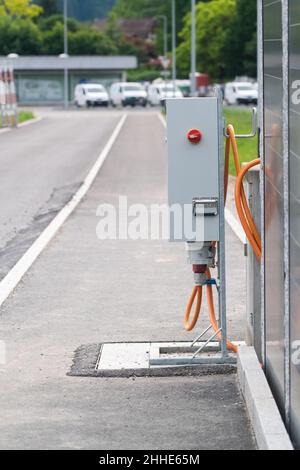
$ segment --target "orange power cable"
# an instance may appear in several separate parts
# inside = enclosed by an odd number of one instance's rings
[[[232,150],[237,177],[235,192],[235,200],[238,214],[242,225],[248,239],[258,260],[261,261],[261,239],[251,214],[247,201],[244,189],[243,182],[246,173],[253,167],[260,164],[259,158],[246,165],[241,169],[234,127],[230,124],[227,128],[227,133],[229,137],[226,138],[225,159],[225,174],[224,181],[225,203],[227,198],[229,175],[229,170],[230,150]],[[195,327],[198,321],[201,309],[203,287],[199,286],[195,286],[185,312],[184,323],[186,331],[192,331]],[[210,321],[215,333],[220,329],[216,318],[212,285],[207,285],[206,288]],[[227,345],[228,349],[236,353],[238,348],[228,340]],[[196,297],[197,297],[197,302],[192,322],[189,321],[191,313]],[[210,269],[207,268],[206,273],[207,279],[211,279]],[[220,332],[218,335],[219,339],[223,338]]]
[[[195,327],[198,321],[198,319],[200,314],[202,299],[202,294],[203,290],[201,286],[195,286],[194,288],[187,307],[185,313],[184,324],[186,331],[192,331]],[[195,310],[194,317],[191,323],[189,322],[191,311],[196,297],[197,295],[197,304]]]

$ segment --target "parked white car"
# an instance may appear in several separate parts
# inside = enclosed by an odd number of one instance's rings
[[[171,98],[183,98],[183,94],[179,87],[175,86],[171,83],[166,84],[164,83],[156,83],[149,86],[148,91],[148,103],[152,106],[164,105],[166,99]]]
[[[229,105],[246,104],[257,104],[258,98],[258,92],[257,87],[253,84],[249,82],[234,82],[226,84],[225,89],[225,100]]]
[[[125,106],[129,105],[134,107],[135,106],[140,105],[145,107],[147,104],[147,93],[143,87],[140,83],[118,82],[120,83],[115,83],[111,86],[110,91],[110,95],[111,103],[114,107],[117,106]]]
[[[103,85],[91,83],[85,84],[80,84],[76,86],[74,94],[75,96],[75,103],[77,107],[104,106],[108,107],[110,101],[109,96],[106,90]]]

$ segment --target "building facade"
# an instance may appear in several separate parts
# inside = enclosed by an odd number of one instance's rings
[[[64,58],[49,56],[41,56],[27,57],[21,56],[14,59],[0,58],[0,62],[10,62],[14,66],[16,81],[18,103],[22,105],[52,105],[64,103],[64,77],[66,67],[68,71],[69,93],[69,100],[73,102],[75,86],[79,83],[89,82],[100,83],[107,87],[116,81],[125,80],[127,71],[137,68],[137,58],[133,56],[80,56]]]

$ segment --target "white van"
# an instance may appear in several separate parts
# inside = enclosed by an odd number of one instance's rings
[[[140,105],[145,107],[147,104],[147,94],[143,86],[139,83],[135,83],[121,82],[119,83],[115,83],[111,86],[110,91],[110,95],[111,103],[114,107],[117,106],[126,106],[128,105],[133,106]]]
[[[173,85],[173,83],[155,83],[149,86],[148,93],[148,101],[151,106],[164,105],[166,99],[171,98],[183,98],[183,93],[178,87]]]
[[[226,84],[225,89],[225,99],[226,103],[230,105],[245,104],[257,104],[258,98],[258,91],[254,84],[247,82],[234,82]]]
[[[81,107],[102,106],[109,107],[109,96],[106,90],[103,85],[91,83],[86,84],[80,84],[76,86],[74,94],[75,96],[75,103],[77,107]]]

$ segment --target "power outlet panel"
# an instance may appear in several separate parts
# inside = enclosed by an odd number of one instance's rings
[[[167,99],[167,131],[168,153],[168,183],[169,205],[172,208],[176,206],[177,210],[171,211],[170,241],[198,242],[219,241],[220,237],[219,217],[221,208],[220,207],[220,124],[218,97],[213,97],[203,98]],[[179,215],[178,207],[181,207],[183,217]],[[192,230],[188,229],[190,219],[192,224]]]

